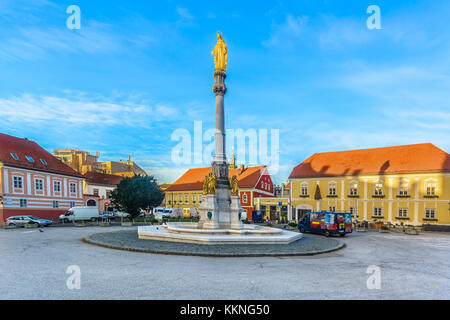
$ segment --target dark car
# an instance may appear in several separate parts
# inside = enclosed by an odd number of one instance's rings
[[[252,220],[253,222],[257,222],[261,223],[264,222],[264,213],[260,210],[252,210]]]
[[[308,212],[298,224],[298,228],[301,233],[310,232],[316,233],[323,234],[327,236],[340,234],[340,236],[344,236],[348,233],[352,233],[352,219],[350,213],[340,212]]]

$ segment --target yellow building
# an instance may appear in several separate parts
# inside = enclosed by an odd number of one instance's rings
[[[145,176],[148,174],[134,162],[129,159],[128,157],[128,161],[123,161],[115,162],[117,161],[112,161],[98,162],[98,166],[102,172],[109,174],[116,175],[124,177],[131,177],[137,175],[141,175]]]
[[[254,197],[254,206],[257,210],[261,210],[264,214],[264,220],[275,220],[274,218],[279,219],[277,218],[281,217],[283,221],[288,219],[288,211],[289,203],[290,185],[288,181],[286,184],[282,184],[274,188],[274,197]]]
[[[54,156],[62,161],[62,162],[81,174],[84,174],[88,172],[102,172],[98,166],[98,159],[100,154],[97,150],[93,156],[89,152],[76,149],[55,149],[53,152]]]
[[[147,173],[134,162],[130,161],[130,156],[127,161],[109,161],[99,162],[100,153],[97,150],[93,156],[89,152],[76,149],[55,149],[53,152],[54,156],[73,169],[83,174],[90,172],[96,172],[125,177],[131,177],[137,175],[147,175]]]
[[[416,225],[429,224],[450,225],[450,159],[449,154],[430,143],[359,150],[321,153],[315,154],[294,168],[290,176],[289,215],[290,220],[299,220],[306,211],[331,211],[350,212],[359,220],[412,224]]]

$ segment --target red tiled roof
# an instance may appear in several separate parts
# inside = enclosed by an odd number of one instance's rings
[[[449,154],[430,143],[419,144],[387,147],[379,148],[355,150],[321,153],[316,153],[294,168],[289,178],[321,177],[330,176],[351,176],[373,174],[388,174],[418,172],[446,172],[450,171],[450,158]]]
[[[86,182],[93,184],[112,185],[118,185],[123,178],[124,177],[120,176],[112,175],[103,173],[93,172],[88,172],[84,174],[85,179],[86,177]]]
[[[203,168],[198,168],[190,169],[184,174],[176,181],[170,186],[165,191],[176,191],[199,190],[203,190],[203,182],[206,176],[212,171],[212,167],[205,167]],[[239,183],[239,188],[251,188],[255,186],[257,182],[260,177],[265,166],[254,166],[256,167],[239,168],[233,169],[229,169],[229,177],[236,175]]]
[[[0,161],[5,165],[35,170],[79,177],[83,177],[82,175],[71,168],[55,157],[40,146],[35,142],[27,139],[19,138],[0,133]],[[15,160],[11,155],[12,152],[19,157],[19,160]],[[34,163],[27,160],[26,156],[33,157]],[[48,165],[43,164],[40,159],[43,159]]]

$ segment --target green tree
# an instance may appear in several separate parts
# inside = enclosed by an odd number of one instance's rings
[[[164,197],[164,194],[152,176],[142,176],[138,175],[133,177],[124,178],[111,193],[112,204],[115,208],[130,214],[132,219],[138,216],[142,210],[148,210],[159,205],[162,201]]]

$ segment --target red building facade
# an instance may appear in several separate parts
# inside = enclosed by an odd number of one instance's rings
[[[73,206],[83,206],[83,176],[64,164],[36,143],[32,141],[3,134],[0,134],[0,226],[9,216],[22,215],[32,215],[39,218],[56,219],[63,213]]]

